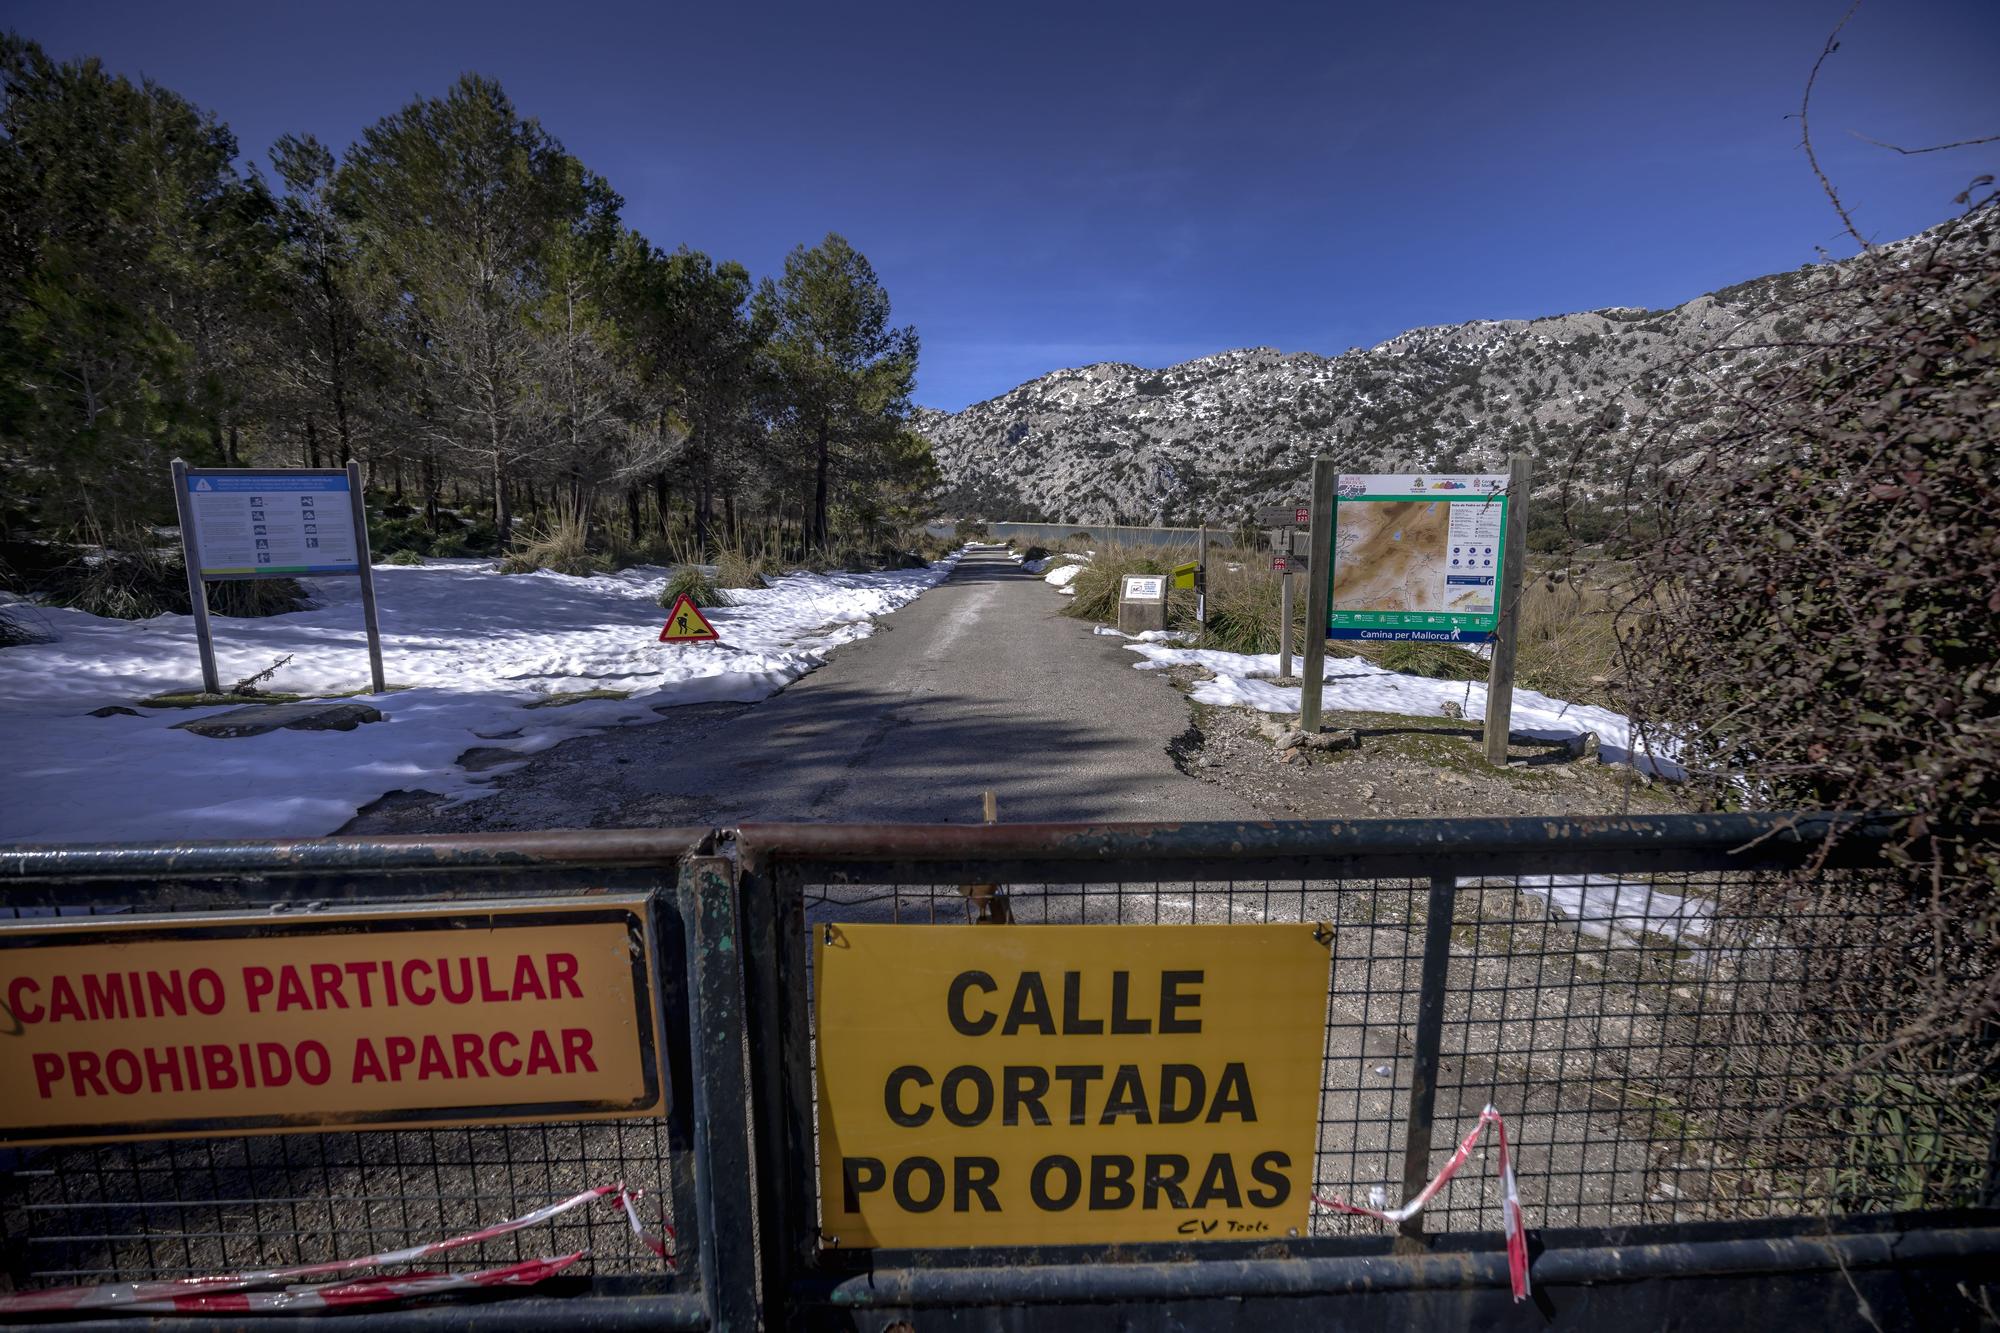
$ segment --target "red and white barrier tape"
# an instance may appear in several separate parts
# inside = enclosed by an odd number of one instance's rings
[[[283,1304],[283,1300],[312,1298],[326,1304],[392,1299],[467,1286],[523,1285],[566,1267],[585,1253],[544,1259],[474,1274],[418,1274],[294,1287],[261,1295],[279,1302],[260,1306],[188,1306],[186,1301],[274,1286],[302,1278],[329,1277],[368,1268],[415,1263],[449,1251],[536,1226],[584,1204],[607,1196],[616,1198],[638,1239],[672,1268],[675,1263],[664,1241],[642,1225],[635,1206],[642,1193],[628,1190],[622,1182],[590,1189],[523,1215],[468,1233],[403,1249],[325,1263],[172,1280],[45,1289],[0,1296],[0,1315],[83,1310],[145,1311],[187,1309],[314,1308]],[[381,1294],[395,1288],[425,1283],[445,1284]],[[673,1228],[662,1219],[669,1238]]]
[[[567,1255],[530,1260],[504,1267],[471,1273],[422,1272],[375,1278],[345,1279],[327,1283],[289,1286],[282,1289],[184,1294],[166,1300],[142,1301],[120,1306],[117,1313],[291,1313],[346,1308],[463,1290],[533,1285],[583,1259],[584,1250]]]
[[[1329,1210],[1370,1217],[1397,1224],[1419,1213],[1464,1164],[1489,1122],[1496,1126],[1502,1187],[1502,1218],[1513,1297],[1516,1302],[1526,1299],[1530,1291],[1524,1222],[1503,1119],[1495,1107],[1488,1105],[1447,1163],[1414,1199],[1391,1211],[1353,1205],[1314,1193],[1312,1201]]]

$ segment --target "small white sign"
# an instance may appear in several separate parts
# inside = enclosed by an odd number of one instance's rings
[[[1124,576],[1121,601],[1159,601],[1164,595],[1165,576]]]
[[[343,472],[279,471],[264,473],[229,470],[204,472],[189,470],[185,478],[202,578],[210,579],[359,574],[359,555],[348,476]]]

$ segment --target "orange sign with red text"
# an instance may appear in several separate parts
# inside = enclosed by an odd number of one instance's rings
[[[53,1142],[328,1128],[655,1116],[664,1110],[652,985],[652,939],[643,898],[597,898],[586,903],[460,904],[404,910],[323,912],[294,918],[211,916],[23,920],[0,928],[0,1143]]]

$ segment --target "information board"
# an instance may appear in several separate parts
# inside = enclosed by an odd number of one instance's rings
[[[1506,475],[1340,475],[1336,490],[1328,638],[1371,640],[1419,640],[1470,643],[1489,641],[1497,628],[1509,501]]]
[[[235,916],[36,920],[0,925],[0,992],[13,1032],[0,1046],[0,1143],[43,1143],[289,1130],[654,1116],[663,1112],[651,983],[653,946],[643,897],[533,906],[462,904],[393,911],[331,911],[293,920]]]
[[[1314,1167],[1331,931],[1320,925],[950,926],[837,925],[815,933],[822,1231],[830,1245],[851,1247],[1111,1243],[1155,1240],[1281,1238],[1305,1232]]]
[[[361,549],[357,540],[349,478],[346,472],[189,470],[184,475],[201,577],[210,580],[283,576],[359,574]]]
[[[170,465],[205,693],[221,694],[207,601],[208,582],[303,576],[358,576],[373,691],[378,694],[386,689],[359,464],[351,462],[343,469],[195,469],[176,458]]]
[[[1123,577],[1121,596],[1121,601],[1156,601],[1164,595],[1165,576],[1128,576]]]

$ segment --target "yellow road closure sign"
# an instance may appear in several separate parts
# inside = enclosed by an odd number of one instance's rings
[[[575,902],[336,911],[290,917],[209,915],[22,920],[0,930],[0,1143],[40,1143],[379,1126],[655,1116],[664,1110],[651,984],[652,944],[644,898],[597,898]]]
[[[815,933],[822,1232],[841,1248],[1280,1238],[1306,1226],[1315,1149],[1331,933],[1307,924],[1187,926],[837,926]]]

